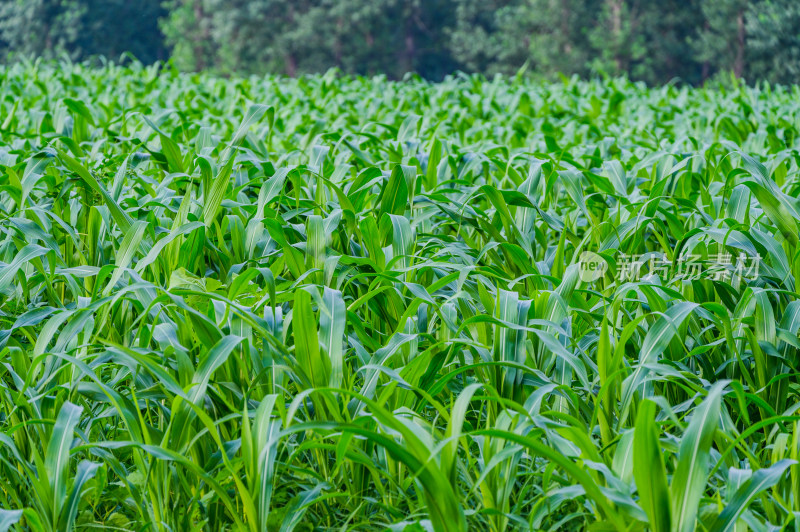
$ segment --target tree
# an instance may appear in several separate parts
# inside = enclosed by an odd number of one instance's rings
[[[596,50],[595,57],[604,58],[606,62],[594,61],[594,67],[613,75],[627,74],[631,79],[644,81],[651,85],[665,83],[675,79],[693,83],[700,80],[701,66],[694,58],[689,41],[697,32],[697,21],[701,18],[699,3],[694,0],[662,0],[658,2],[639,0],[606,0],[600,26],[603,30],[590,32],[590,39]]]
[[[171,49],[171,57],[178,68],[185,70],[201,70],[213,66],[217,52],[217,45],[211,38],[212,12],[209,5],[209,0],[169,0],[164,4],[168,14],[160,22],[160,27],[165,37],[165,42]]]
[[[699,12],[695,1],[667,0],[652,2],[644,0],[603,0],[602,5],[598,6],[598,23],[589,29],[589,38],[593,51],[590,63],[592,70],[613,75],[627,74],[631,79],[645,81],[650,84],[663,83],[675,78],[692,81],[696,76],[697,64],[693,59],[686,41],[691,37]]]
[[[475,0],[457,0],[456,25],[450,36],[453,53],[468,69],[491,74],[497,72],[511,74],[527,61],[534,72],[549,78],[556,73],[588,75],[593,72],[614,75],[628,74],[631,78],[651,83],[662,83],[676,77],[689,81],[697,81],[699,77],[699,64],[692,60],[688,41],[698,17],[697,1],[667,0],[658,3],[641,0],[497,0],[486,2]]]
[[[587,75],[589,71],[588,66],[593,53],[588,31],[595,19],[598,0],[534,0],[529,2],[527,18],[533,21],[533,31],[530,37],[529,55],[534,67],[539,72],[551,74],[557,72],[568,75],[572,74]],[[508,24],[515,24],[512,19]]]
[[[167,13],[159,0],[138,0],[134,2],[127,0],[84,0],[85,9],[83,9],[81,46],[82,54],[87,56],[102,55],[114,60],[124,53],[129,53],[145,64],[167,59],[168,52],[164,42],[164,36],[159,27],[159,19]]]
[[[800,2],[791,0],[497,0],[135,0],[0,0],[0,58],[15,54],[51,58],[63,53],[76,61],[101,54],[115,60],[128,51],[145,63],[170,57],[181,70],[209,70],[224,74],[282,73],[291,76],[325,71],[333,67],[349,74],[384,74],[396,80],[413,71],[428,79],[440,79],[456,70],[512,75],[526,63],[530,72],[549,79],[559,74],[587,76],[595,74],[623,75],[655,85],[673,80],[694,84],[730,71],[737,76],[785,83],[797,81],[800,68]]]
[[[662,0],[657,3],[647,3],[642,27],[644,32],[644,41],[642,45],[646,50],[644,57],[639,59],[638,64],[634,66],[631,77],[635,79],[642,79],[652,84],[663,83],[676,79],[686,83],[696,84],[702,81],[702,62],[696,58],[691,45],[691,40],[699,31],[698,21],[702,19],[699,2],[695,0]]]
[[[761,79],[779,83],[797,83],[800,79],[800,6],[795,0],[765,0],[752,3],[747,9],[746,24],[748,55],[748,65],[747,74],[752,80]]]
[[[450,34],[449,47],[454,58],[468,70],[482,72],[491,75],[497,73],[511,74],[521,67],[530,56],[529,52],[533,30],[530,5],[526,0],[455,0],[455,24]]]
[[[741,77],[745,72],[746,42],[745,15],[748,5],[748,0],[700,0],[700,9],[702,17],[702,25],[697,34],[691,41],[695,56],[703,65],[703,79],[707,78],[715,72],[733,72],[737,77]]]
[[[5,52],[31,56],[51,58],[61,53],[66,53],[73,58],[80,58],[81,50],[78,43],[81,35],[81,21],[86,6],[75,0],[1,0],[0,5],[0,36]]]
[[[5,56],[10,53],[49,58],[64,54],[73,59],[83,59],[91,56],[102,55],[116,60],[123,52],[129,52],[145,63],[166,58],[166,51],[158,25],[158,19],[163,14],[160,0],[139,0],[134,3],[127,0],[0,0],[0,38]]]
[[[169,42],[173,47],[173,56],[180,67],[191,69],[213,68],[221,72],[281,72],[291,76],[305,73],[320,72],[336,66],[347,73],[365,74],[385,73],[399,79],[406,71],[417,71],[427,77],[441,77],[453,70],[455,66],[444,44],[443,32],[448,22],[450,0],[311,0],[173,0],[169,5],[169,15],[162,24]]]

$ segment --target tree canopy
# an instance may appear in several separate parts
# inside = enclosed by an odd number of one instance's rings
[[[5,58],[65,55],[75,60],[102,55],[116,61],[126,51],[144,63],[171,58],[179,69],[248,74],[281,73],[292,76],[337,68],[347,73],[368,75],[383,74],[395,80],[412,71],[430,80],[458,71],[512,75],[525,65],[527,71],[550,79],[561,75],[624,75],[653,84],[674,81],[694,84],[731,74],[751,81],[794,82],[800,70],[800,6],[793,0],[559,0],[141,0],[134,3],[124,0],[0,0],[0,51]]]

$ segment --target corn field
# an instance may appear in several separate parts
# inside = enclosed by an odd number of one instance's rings
[[[800,528],[800,246],[800,89],[795,87],[649,88],[620,79],[540,84],[521,78],[450,77],[440,84],[324,75],[300,78],[222,78],[155,67],[26,63],[0,68],[0,530],[47,532],[107,529],[136,531],[487,530],[767,531]]]

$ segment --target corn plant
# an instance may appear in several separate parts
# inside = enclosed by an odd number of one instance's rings
[[[437,83],[337,76],[221,78],[160,67],[21,63],[0,68],[0,530],[290,531],[295,530],[585,530],[722,531],[792,529],[800,526],[800,402],[799,91],[796,87],[650,88],[619,79],[554,83],[458,75]]]

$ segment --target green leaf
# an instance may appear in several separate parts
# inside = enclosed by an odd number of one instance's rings
[[[330,381],[331,366],[329,361],[321,356],[316,317],[311,306],[311,297],[309,293],[301,288],[295,291],[294,306],[292,313],[292,322],[295,350],[295,354],[299,368],[308,380],[310,387],[320,387],[327,386]]]
[[[57,417],[48,443],[44,462],[46,475],[53,498],[50,502],[53,516],[59,516],[66,502],[67,487],[69,470],[70,448],[74,437],[73,434],[78,423],[83,409],[69,402],[65,402],[62,406]]]
[[[320,323],[319,330],[320,342],[330,363],[330,378],[327,386],[334,388],[340,388],[343,383],[344,370],[343,343],[345,335],[347,316],[344,300],[341,292],[325,286],[323,290],[322,303],[320,307]]]
[[[712,386],[703,402],[695,408],[688,426],[681,439],[677,457],[677,466],[670,487],[670,494],[672,513],[672,521],[674,529],[680,532],[690,532],[695,530],[699,505],[704,493],[708,476],[710,450],[717,427],[720,412],[722,393],[728,381],[719,381]]]
[[[409,192],[405,176],[400,165],[396,165],[393,169],[391,173],[382,195],[378,216],[379,220],[384,213],[402,215],[408,206]]]
[[[757,470],[748,480],[737,489],[730,501],[708,529],[712,532],[728,532],[733,530],[737,520],[742,513],[746,509],[759,493],[773,486],[785,478],[785,470],[798,462],[794,460],[784,459],[767,468]]]
[[[130,230],[134,220],[119,205],[111,196],[102,184],[79,162],[63,152],[59,152],[59,158],[66,163],[67,167],[78,175],[85,183],[102,197],[112,216],[122,232],[126,233]]]
[[[633,471],[640,498],[640,504],[644,509],[649,519],[650,528],[655,532],[669,532],[671,528],[671,517],[669,491],[667,485],[667,480],[657,428],[655,423],[656,405],[650,401],[643,401],[639,406],[634,432],[633,451]]]

